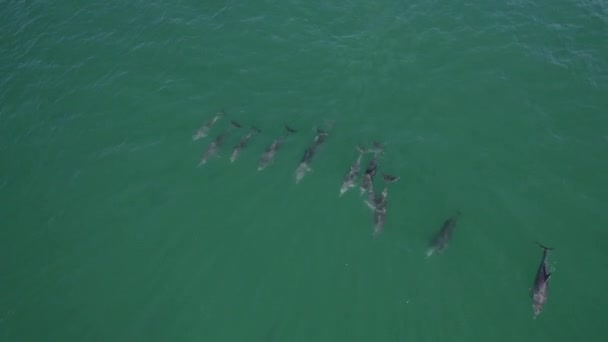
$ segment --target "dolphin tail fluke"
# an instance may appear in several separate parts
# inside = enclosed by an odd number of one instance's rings
[[[237,128],[241,128],[242,126],[241,124],[234,120],[231,121],[232,126]]]
[[[543,250],[548,251],[555,249],[552,247],[547,247],[537,241],[536,240],[536,244],[540,246]]]
[[[291,133],[295,133],[298,131],[294,129],[285,124],[284,126],[287,131],[287,132]]]
[[[251,127],[253,131],[259,134],[260,132],[261,134],[261,130],[255,126],[253,126]]]

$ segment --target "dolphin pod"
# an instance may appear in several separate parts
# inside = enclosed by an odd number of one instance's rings
[[[372,238],[378,238],[384,230],[388,210],[388,189],[390,185],[399,181],[401,177],[382,172],[381,177],[384,182],[384,186],[381,192],[377,194],[374,188],[374,179],[378,171],[380,156],[384,154],[384,145],[374,140],[371,147],[355,146],[357,153],[341,183],[338,197],[341,197],[352,188],[356,187],[364,156],[372,154],[366,165],[359,184],[360,195],[366,195],[363,202],[372,212]],[[535,276],[533,286],[530,290],[530,296],[532,300],[533,318],[536,319],[544,309],[548,296],[548,284],[553,274],[549,271],[547,261],[549,253],[553,248],[537,243],[543,250],[542,257]],[[429,241],[426,256],[428,258],[436,254],[443,254],[451,243],[455,229],[462,216],[460,210],[446,219]],[[299,183],[312,169],[310,165],[318,152],[329,136],[329,129],[317,129],[314,139],[305,150],[295,171],[295,183]],[[258,171],[262,171],[272,164],[279,150],[289,136],[299,131],[285,124],[283,127],[284,131],[279,135],[265,148],[258,161]],[[207,147],[200,160],[199,167],[209,162],[213,157],[217,157],[226,140],[235,129],[243,128],[241,124],[232,119],[228,128],[218,134]],[[254,136],[260,135],[262,131],[253,125],[250,129],[233,148],[230,158],[231,163],[235,162]],[[223,109],[201,125],[192,137],[193,141],[208,137],[210,132],[219,120],[227,116]]]

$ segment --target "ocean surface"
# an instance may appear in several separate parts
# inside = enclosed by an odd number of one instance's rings
[[[118,1],[5,1],[0,4],[0,341],[418,341],[605,341],[608,294],[608,4],[605,0],[471,1]],[[355,187],[339,198],[340,185],[357,155],[356,145],[369,148],[374,140],[384,145],[373,187],[379,193],[384,187],[383,172],[401,177],[389,186],[386,222],[382,233],[374,239],[372,213]],[[543,252],[535,242],[553,247],[548,262],[553,274],[544,311],[534,320],[529,292]],[[328,127],[329,135],[310,163],[312,171],[296,185],[294,173],[317,128]],[[429,241],[447,218],[462,212],[447,250],[426,258]],[[262,172],[257,167],[264,149],[284,132],[285,123],[298,131],[286,137],[273,162]],[[260,129],[233,164],[229,154],[252,125]],[[216,157],[198,167],[203,153],[221,132],[228,132]],[[192,140],[201,125],[223,109],[225,114],[202,139]],[[228,131],[232,119],[243,127]],[[372,156],[364,155],[363,170]]]

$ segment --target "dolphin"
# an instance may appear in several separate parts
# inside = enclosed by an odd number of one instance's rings
[[[224,116],[224,112],[223,110],[219,112],[211,119],[202,124],[202,125],[193,136],[192,139],[194,141],[207,136],[210,130],[215,123]]]
[[[546,247],[537,242],[537,243],[543,250],[543,255],[535,277],[534,286],[532,290],[531,295],[533,299],[533,303],[534,319],[536,319],[543,309],[544,306],[547,299],[548,292],[548,282],[551,277],[552,273],[549,272],[547,268],[547,260],[548,252],[554,248]]]
[[[377,169],[377,160],[378,156],[383,150],[382,146],[378,143],[374,141],[374,150],[373,148],[374,155],[370,161],[369,161],[363,176],[362,182],[360,188],[360,194],[362,195],[372,187],[373,179],[376,173]]]
[[[461,215],[460,210],[457,213],[446,220],[443,224],[441,229],[433,238],[430,242],[429,247],[427,251],[427,257],[429,257],[436,252],[440,253],[444,251],[447,247],[451,239],[454,229],[456,225],[457,221]]]
[[[240,154],[241,150],[246,147],[249,141],[255,134],[259,134],[261,132],[260,129],[256,128],[257,127],[252,127],[251,129],[246,135],[242,137],[240,141],[233,150],[232,154],[230,158],[231,163],[233,163],[237,159]]]
[[[388,184],[396,182],[401,179],[400,178],[400,177],[387,174],[382,174],[383,180]]]
[[[293,129],[286,125],[284,125],[286,132],[282,135],[275,139],[265,150],[261,157],[259,162],[258,171],[261,171],[267,167],[273,160],[277,151],[278,151],[287,135],[291,133],[296,133],[297,131]]]
[[[386,185],[382,192],[378,195],[374,195],[373,190],[369,193],[369,198],[365,203],[372,209],[373,213],[374,222],[373,237],[378,237],[382,232],[384,227],[387,210],[387,206],[388,188]]]
[[[231,126],[225,131],[221,133],[212,141],[203,155],[199,164],[199,167],[207,163],[209,159],[217,155],[217,153],[222,146],[225,139],[231,132],[235,128],[240,128],[241,126],[237,121],[231,121]]]
[[[356,160],[350,167],[349,171],[344,178],[342,185],[340,189],[340,197],[347,191],[351,188],[355,186],[355,180],[360,170],[360,166],[363,154],[368,151],[362,149],[358,146],[355,148],[360,152]]]
[[[315,137],[314,142],[306,149],[298,167],[295,172],[296,184],[300,182],[303,177],[312,170],[309,166],[312,160],[319,148],[325,141],[328,134],[326,130],[316,129],[317,133]]]

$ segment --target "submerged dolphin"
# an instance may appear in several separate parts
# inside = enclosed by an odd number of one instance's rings
[[[244,136],[241,139],[234,149],[230,158],[231,163],[235,163],[234,162],[238,157],[242,149],[246,147],[249,141],[255,134],[259,134],[261,132],[258,128],[254,127],[252,127],[250,131]]]
[[[198,166],[206,164],[208,160],[216,155],[218,151],[222,146],[225,139],[235,127],[240,129],[241,125],[235,121],[231,121],[231,126],[225,131],[221,133],[212,141],[203,155],[200,162]]]
[[[430,246],[427,252],[427,257],[429,257],[436,252],[440,253],[444,251],[447,247],[451,239],[454,229],[456,225],[457,221],[462,214],[458,211],[457,213],[446,220],[443,224],[441,229],[433,238],[430,242]]]
[[[367,152],[366,151],[357,146],[356,147],[359,152],[359,154],[356,160],[350,167],[349,171],[344,178],[342,185],[340,189],[340,196],[341,196],[352,187],[355,187],[355,181],[358,174],[360,170],[360,166],[363,154]]]
[[[387,174],[382,174],[384,180],[387,184],[389,183],[393,183],[398,181],[399,179],[400,181],[400,177]]]
[[[373,191],[369,193],[370,199],[365,203],[373,210],[374,226],[373,233],[373,237],[378,237],[382,233],[384,225],[387,212],[387,204],[388,188],[386,185],[382,192],[378,195],[374,195]]]
[[[532,295],[533,302],[534,320],[540,314],[544,306],[547,299],[548,292],[548,282],[551,277],[552,273],[549,272],[547,268],[547,261],[548,251],[554,248],[545,247],[539,243],[537,243],[543,250],[543,255],[538,269],[536,275],[531,295]]]
[[[374,155],[370,161],[369,161],[363,176],[362,182],[360,188],[360,194],[362,195],[367,191],[368,193],[370,189],[373,185],[373,177],[375,176],[377,169],[377,162],[378,156],[383,150],[382,145],[374,141]]]
[[[326,137],[329,136],[327,132],[317,128],[317,133],[315,137],[314,141],[305,151],[305,152],[295,173],[296,183],[298,183],[307,173],[311,171],[310,163],[321,145],[325,142]]]
[[[220,119],[224,116],[224,112],[220,111],[211,119],[205,122],[197,131],[193,136],[192,139],[193,141],[207,136],[212,126]]]
[[[284,125],[286,132],[282,135],[273,141],[265,150],[261,157],[259,162],[258,171],[261,171],[267,167],[273,160],[277,151],[278,151],[287,135],[291,133],[296,133],[297,131],[293,129],[286,125]]]

